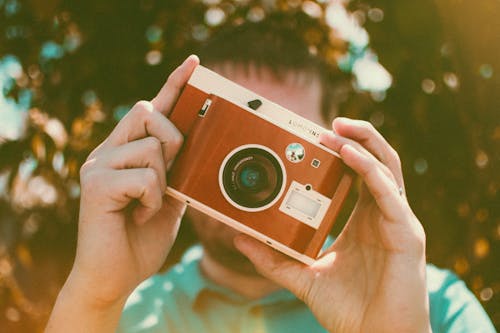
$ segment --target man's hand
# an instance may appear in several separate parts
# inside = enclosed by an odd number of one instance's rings
[[[160,268],[171,248],[178,232],[179,223],[185,208],[184,204],[164,195],[166,188],[166,169],[177,153],[182,144],[183,136],[166,117],[173,107],[182,89],[199,61],[197,57],[191,56],[171,74],[159,93],[153,100],[138,102],[120,122],[106,140],[92,152],[81,169],[81,200],[77,252],[74,266],[61,292],[47,330],[64,331],[58,319],[68,322],[72,309],[78,312],[79,323],[71,327],[71,332],[78,328],[84,331],[97,331],[105,328],[114,330],[125,300],[137,285]],[[86,315],[92,318],[96,327],[85,321]],[[58,316],[58,307],[62,308]],[[99,325],[100,319],[104,325]]]
[[[429,332],[430,328],[425,272],[425,232],[409,206],[404,193],[404,183],[399,158],[396,152],[368,122],[338,118],[333,123],[334,135],[322,135],[321,142],[340,154],[344,162],[360,176],[363,182],[358,201],[344,229],[331,247],[312,266],[307,266],[287,257],[244,235],[239,235],[235,240],[235,244],[254,264],[263,275],[291,290],[308,305],[321,324],[331,332]]]

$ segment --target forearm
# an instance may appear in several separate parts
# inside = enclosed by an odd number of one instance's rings
[[[52,312],[46,329],[46,333],[73,332],[115,332],[126,300],[126,297],[115,302],[106,304],[95,302],[88,298],[88,293],[83,288],[79,288],[68,280],[60,292]]]

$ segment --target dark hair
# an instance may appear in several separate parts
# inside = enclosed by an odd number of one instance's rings
[[[217,32],[203,44],[198,51],[202,64],[211,65],[230,63],[243,66],[247,68],[252,65],[258,68],[268,68],[278,79],[283,80],[285,74],[289,72],[303,72],[314,75],[320,79],[322,90],[321,110],[324,120],[328,120],[332,109],[336,106],[334,87],[339,86],[341,82],[345,83],[347,76],[331,66],[310,51],[310,47],[301,33],[304,29],[304,17],[298,19],[283,15],[272,15],[259,22],[248,22],[223,28]]]

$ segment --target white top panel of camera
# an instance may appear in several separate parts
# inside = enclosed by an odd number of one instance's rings
[[[293,180],[280,207],[280,211],[316,229],[318,228],[322,221],[331,202],[331,199],[314,190],[311,186],[307,184],[305,185],[301,184]]]
[[[209,94],[213,94],[221,97],[241,107],[241,108],[253,113],[290,132],[314,144],[324,150],[338,157],[340,156],[332,150],[327,148],[319,143],[319,134],[325,132],[331,132],[319,125],[290,111],[283,107],[235,83],[212,71],[200,65],[198,65],[187,83]],[[248,107],[247,103],[258,99],[262,102],[257,111]]]

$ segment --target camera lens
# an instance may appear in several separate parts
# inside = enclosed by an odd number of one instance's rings
[[[242,169],[239,175],[238,180],[242,190],[251,192],[255,192],[259,191],[267,185],[267,175],[265,169],[256,163],[255,165],[249,165]]]
[[[278,156],[269,149],[263,146],[251,145],[253,146],[244,146],[231,152],[226,158],[221,168],[220,181],[221,179],[221,188],[225,196],[232,204],[241,209],[246,210],[259,210],[264,209],[273,204],[278,198],[282,191],[284,183],[284,170]]]

